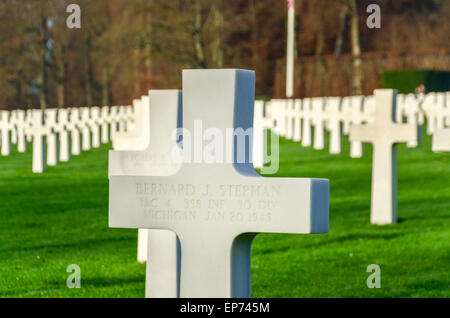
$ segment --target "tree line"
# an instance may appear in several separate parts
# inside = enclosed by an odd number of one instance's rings
[[[277,61],[284,58],[286,51],[286,2],[281,0],[21,0],[1,0],[0,5],[0,108],[34,108],[126,104],[153,88],[172,88],[181,86],[181,68],[218,68],[227,67],[252,69],[256,70],[256,92],[258,97],[271,97],[273,90]],[[363,78],[357,74],[362,62],[359,55],[363,52],[449,48],[450,8],[448,0],[296,0],[296,56],[311,56],[352,54],[354,68],[353,85],[354,93],[358,93]],[[381,8],[381,29],[370,29],[366,27],[367,5],[377,3]],[[78,4],[81,10],[81,28],[68,28],[67,23],[69,4]]]

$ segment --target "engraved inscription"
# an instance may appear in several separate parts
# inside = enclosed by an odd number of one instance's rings
[[[171,162],[170,157],[164,154],[159,153],[145,152],[134,152],[136,153],[127,154],[122,160],[122,165],[124,170],[127,174],[131,174],[135,173],[139,174],[146,170],[146,173],[152,175],[158,175],[162,173],[167,174],[177,173],[176,172],[180,166]]]
[[[279,206],[279,202],[281,190],[279,185],[245,184],[195,184],[149,183],[137,182],[135,186],[135,192],[139,205],[142,209],[144,218],[148,219],[178,222],[200,221],[209,222],[266,223],[270,222],[272,217],[271,212]]]

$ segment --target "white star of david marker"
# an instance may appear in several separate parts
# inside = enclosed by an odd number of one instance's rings
[[[252,240],[257,233],[295,233],[300,234],[328,232],[329,208],[329,180],[300,178],[263,178],[255,172],[251,162],[241,163],[184,163],[176,175],[162,177],[140,176],[110,176],[109,223],[110,227],[161,229],[173,230],[179,237],[181,249],[181,264],[180,297],[250,297],[250,249]],[[183,71],[183,127],[193,133],[194,121],[201,120],[205,129],[213,128],[225,137],[227,128],[241,128],[245,130],[252,126],[254,101],[254,72],[241,70],[187,70]],[[249,153],[250,144],[246,143],[245,151]],[[227,147],[237,148],[236,144]]]

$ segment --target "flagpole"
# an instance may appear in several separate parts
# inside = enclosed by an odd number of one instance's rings
[[[294,48],[295,34],[295,0],[287,0],[288,11],[287,36],[287,54],[286,58],[287,62],[286,69],[286,98],[292,98],[294,94],[294,54],[295,46]]]

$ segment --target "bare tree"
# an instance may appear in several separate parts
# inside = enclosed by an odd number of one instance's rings
[[[350,12],[350,20],[351,42],[352,49],[353,67],[353,73],[352,92],[354,95],[358,95],[362,94],[363,74],[363,68],[361,54],[360,38],[359,29],[359,17],[358,13],[357,0],[349,0]]]
[[[207,68],[205,55],[204,44],[202,38],[203,29],[202,22],[202,13],[201,0],[190,0],[191,5],[192,17],[193,24],[192,27],[193,38],[194,52],[194,56],[197,67],[203,68]]]
[[[342,5],[339,14],[339,19],[338,34],[336,38],[334,54],[337,56],[341,55],[342,53],[343,40],[345,32],[346,26],[346,22],[348,15],[348,6],[346,5]]]
[[[212,67],[222,68],[224,64],[223,39],[222,40],[224,30],[223,29],[224,25],[223,2],[222,0],[213,0],[211,10],[211,27],[213,35],[213,38],[211,42],[211,61]]]

